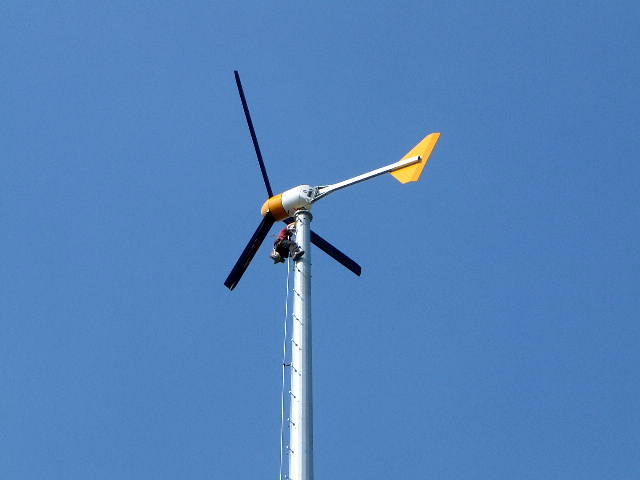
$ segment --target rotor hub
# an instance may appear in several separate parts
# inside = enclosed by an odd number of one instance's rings
[[[302,209],[309,209],[317,193],[317,188],[310,185],[301,185],[271,197],[262,205],[261,212],[263,216],[269,214],[276,220],[283,220],[288,217],[294,215],[297,210]]]

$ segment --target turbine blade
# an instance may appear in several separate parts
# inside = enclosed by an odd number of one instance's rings
[[[273,194],[264,163],[251,117],[240,79],[238,71],[234,71],[235,79],[238,90],[241,100],[245,116],[250,132],[254,148],[256,153],[263,178],[269,198],[273,196]]]
[[[339,250],[313,231],[311,231],[311,242],[326,253],[344,266],[358,276],[361,276],[361,266]]]
[[[311,233],[311,242],[326,253],[344,266],[358,276],[361,276],[361,266],[349,257],[312,230]],[[292,217],[289,217],[282,221],[288,225],[296,220]]]
[[[235,288],[265,238],[274,222],[273,218],[269,214],[262,219],[262,220],[258,227],[246,246],[224,283],[225,286],[231,290]]]

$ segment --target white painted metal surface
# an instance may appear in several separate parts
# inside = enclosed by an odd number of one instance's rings
[[[291,215],[293,215],[297,209],[307,207],[311,202],[316,189],[310,185],[300,185],[282,193],[282,207]]]
[[[291,364],[291,388],[289,458],[289,480],[313,480],[313,409],[312,386],[312,333],[311,310],[311,262],[310,223],[312,219],[311,213],[306,210],[301,210],[295,213],[296,225],[296,243],[306,252],[294,265],[294,289],[293,306]]]

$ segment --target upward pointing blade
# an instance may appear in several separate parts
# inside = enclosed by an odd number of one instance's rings
[[[264,163],[250,114],[238,71],[234,71],[235,79],[238,90],[241,100],[247,123],[249,128],[253,143],[267,192],[269,197],[273,197],[273,194]]]
[[[258,227],[246,246],[224,283],[225,286],[231,290],[233,290],[238,283],[269,231],[274,222],[273,217],[267,214],[262,220]]]

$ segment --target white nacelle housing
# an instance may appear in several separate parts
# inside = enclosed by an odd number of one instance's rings
[[[282,193],[282,205],[284,209],[288,214],[293,215],[297,209],[310,206],[315,189],[310,185],[300,185]]]
[[[263,216],[269,213],[273,216],[275,220],[281,220],[294,215],[296,210],[309,207],[315,197],[317,188],[310,185],[300,185],[268,199],[263,205],[261,211]]]

